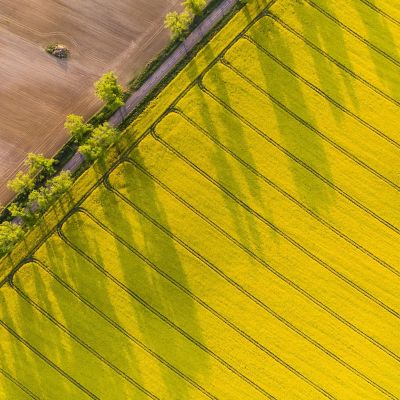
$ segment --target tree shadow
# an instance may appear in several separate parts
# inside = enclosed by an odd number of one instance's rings
[[[154,272],[149,265],[140,258],[140,254],[152,259],[156,265],[162,265],[163,258],[167,255],[169,263],[174,264],[175,274],[180,274],[180,280],[185,283],[185,277],[180,266],[180,261],[172,241],[165,236],[160,244],[152,240],[156,229],[144,220],[137,221],[140,216],[111,191],[101,186],[84,205],[101,229],[100,224],[104,224],[103,231],[98,237],[107,236],[108,248],[115,257],[112,264],[120,281],[152,307],[156,308],[162,315],[167,316],[177,325],[190,325],[190,330],[195,332],[200,333],[191,299],[185,297],[185,304],[175,303],[176,299],[170,296],[168,284],[162,276]],[[140,304],[135,305],[131,302],[134,320],[145,340],[146,345],[160,355],[165,355],[167,359],[179,360],[171,363],[178,367],[182,361],[190,365],[189,369],[191,374],[204,373],[207,369],[201,359],[193,359],[193,364],[185,350],[179,346],[176,340],[176,332],[168,330],[160,334],[159,329],[155,329],[152,320],[155,316],[149,316],[148,312],[144,312]],[[128,188],[132,186],[136,188],[130,195],[134,201],[138,193],[145,196],[147,204],[151,205],[153,210],[157,210],[157,218],[164,226],[168,226],[162,211],[162,207],[154,191],[147,182],[142,184],[133,176],[122,168],[118,168],[112,177],[120,172],[121,181],[125,183]],[[163,377],[163,383],[169,394],[170,398],[185,398],[189,395],[187,385],[182,384],[167,368],[159,369]],[[111,270],[105,263],[109,262],[94,250],[87,248],[83,242],[79,246],[92,258],[106,269]],[[144,242],[137,238],[147,238]],[[157,324],[163,323],[158,320]]]
[[[165,231],[172,232],[173,228],[169,222],[169,218],[161,202],[158,197],[154,182],[150,181],[139,171],[134,169],[127,164],[123,164],[111,175],[109,183],[112,189],[123,195],[115,204],[125,201],[125,206],[121,216],[123,220],[129,207],[136,220],[135,232],[129,231],[123,228],[123,223],[118,218],[118,226],[114,223],[113,230],[149,261],[168,275],[185,287],[189,286],[181,261],[177,243],[151,221],[155,220]],[[151,301],[161,313],[169,318],[173,323],[182,328],[197,340],[202,343],[202,329],[198,321],[194,304],[192,299],[177,292],[164,278],[149,267],[151,265],[145,265],[142,270],[138,269],[130,277],[128,268],[125,273],[127,280],[140,279],[147,291],[151,293]],[[141,328],[159,353],[166,352],[177,361],[175,365],[185,364],[194,380],[198,374],[207,376],[207,360],[205,356],[191,359],[186,348],[178,346],[174,332],[169,339],[169,329],[165,336],[150,328],[145,318],[141,322]],[[178,392],[185,398],[190,394],[185,392],[185,388],[182,384]],[[139,149],[134,149],[134,159],[138,160],[142,157]],[[169,387],[171,396],[177,396],[177,387]]]
[[[318,129],[318,125],[309,107],[300,83],[297,79],[286,80],[286,78],[280,80],[281,74],[279,65],[275,63],[266,63],[262,53],[257,51],[257,68],[263,80],[252,82],[268,95],[272,96],[270,103],[275,112],[274,116],[278,130],[274,137],[280,137],[279,143],[293,155],[314,168],[318,166],[317,171],[327,179],[333,181],[328,158],[325,151],[325,144],[320,137],[301,122],[294,118],[298,117],[307,124]],[[322,181],[316,179],[304,168],[298,168],[298,165],[291,160],[288,164],[298,191],[301,201],[317,213],[328,210],[334,202],[330,191]],[[285,59],[294,62],[290,49],[282,39],[280,45],[280,51],[285,53]],[[249,79],[245,71],[240,71],[244,77]],[[266,36],[263,40],[270,40]],[[253,66],[256,61],[253,58]]]
[[[286,18],[284,11],[282,17],[289,20],[294,17],[301,26],[301,35],[303,36],[317,47],[336,59],[352,71],[353,68],[351,58],[346,45],[343,31],[339,26],[335,26],[333,31],[327,31],[327,27],[322,20],[315,18],[315,11],[302,0],[295,0],[287,12],[291,16]],[[329,59],[325,57],[321,57],[319,53],[312,51],[310,52],[314,65],[314,69],[318,75],[321,89],[325,92],[332,92],[339,103],[343,103],[346,97],[351,99],[353,107],[357,108],[359,100],[354,88],[345,71],[338,71]],[[335,84],[331,85],[331,76],[335,76]]]
[[[14,285],[7,294],[5,303],[10,306],[10,312],[6,315],[6,307],[2,307],[2,321],[15,333],[11,340],[6,341],[7,345],[15,346],[13,361],[18,366],[16,378],[27,386],[39,397],[56,396],[61,392],[71,398],[82,398],[84,395],[83,391],[64,368],[65,363],[79,371],[81,364],[81,360],[71,358],[67,350],[68,346],[67,341],[62,336],[62,332],[56,328],[49,331],[50,322],[43,317],[26,299],[19,294]],[[28,284],[32,283],[31,263],[23,267],[22,272],[18,271],[16,277],[23,272]],[[28,270],[28,276],[25,275]]]
[[[48,384],[45,375],[40,373],[43,369],[43,362],[31,351],[12,336],[2,327],[1,331],[0,350],[2,355],[0,364],[2,368],[22,385],[34,393],[40,396],[40,388],[44,387]],[[1,288],[1,316],[2,324],[8,324],[5,322],[14,316],[15,310],[11,310],[11,305],[9,304],[8,297],[13,295],[12,290],[7,284]],[[13,399],[13,388],[9,388],[2,386],[3,392],[7,395],[6,399]],[[27,365],[32,369],[28,375],[26,371]]]
[[[232,114],[228,112],[218,115],[210,109],[210,96],[204,90],[196,90],[196,98],[189,91],[184,102],[192,102],[191,107],[182,106],[181,111],[190,118],[198,121],[199,125],[207,131],[216,141],[221,142],[225,139],[229,142],[235,142],[241,153],[248,161],[253,159],[241,121]],[[273,220],[273,213],[268,204],[264,202],[260,193],[261,189],[256,179],[246,174],[239,168],[232,168],[232,164],[239,166],[225,151],[214,145],[207,155],[215,169],[214,171],[204,171],[214,179],[237,197],[247,203],[256,200],[263,216],[271,221]],[[256,230],[254,223],[254,216],[234,202],[230,197],[224,196],[224,208],[229,211],[230,218],[233,223],[240,242],[251,247],[262,250],[261,233]],[[216,90],[214,93],[221,101],[229,106],[231,105],[230,96],[222,76],[219,72],[219,62],[211,67]],[[205,87],[203,80],[210,70],[206,70],[199,79],[197,86],[201,89]],[[207,48],[209,58],[216,58],[211,49]],[[204,137],[197,128],[193,127],[193,133]],[[272,231],[271,238],[276,238]]]
[[[390,50],[389,55],[399,62],[400,60],[400,53],[398,50],[398,46],[389,27],[390,21],[383,16],[369,8],[359,0],[352,0],[349,4],[349,6],[353,6],[357,13],[361,22],[364,26],[367,33],[366,39],[378,47],[384,37],[384,42],[385,48]],[[376,72],[383,86],[388,88],[393,97],[400,100],[400,91],[398,83],[398,66],[393,66],[395,71],[391,71],[382,64],[382,56],[372,48],[368,47],[371,59],[374,64]],[[328,2],[324,1],[323,0],[324,5],[331,14],[332,7],[328,8]],[[369,1],[375,6],[374,0]]]
[[[104,282],[94,270],[92,265],[66,243],[55,235],[46,241],[43,247],[36,254],[39,260],[35,267],[40,270],[29,279],[34,281],[35,289],[31,289],[26,294],[43,309],[61,323],[71,332],[107,361],[93,365],[91,373],[99,379],[97,386],[109,395],[111,387],[118,387],[120,392],[127,396],[132,395],[132,389],[128,381],[121,383],[121,375],[116,372],[115,368],[130,371],[136,365],[134,353],[130,347],[122,347],[119,340],[114,341],[110,339],[116,332],[109,328],[108,324],[86,304],[82,302],[80,296],[89,298],[88,303],[102,310],[106,309],[106,313],[109,319],[116,318],[113,301],[108,295]],[[83,232],[83,221],[76,220],[73,216],[65,228],[68,234],[71,230],[76,237],[78,232]],[[79,366],[82,362],[78,352],[74,351],[75,343],[71,340],[70,352],[64,355],[77,362],[77,371],[82,370]],[[26,292],[24,282],[21,278],[21,290]],[[140,379],[140,375],[136,370],[134,379]],[[94,381],[93,377],[89,380]]]
[[[296,110],[299,106],[303,107],[301,119],[312,126],[315,122],[308,108],[301,89],[296,82],[289,87],[280,79],[275,78],[274,73],[263,62],[261,55],[257,52],[258,58],[252,58],[249,65],[254,69],[254,63],[258,61],[256,67],[260,72],[261,81],[256,83],[249,80],[245,72],[239,70],[230,63],[217,67],[232,72],[225,72],[226,78],[221,80],[219,86],[226,85],[233,97],[233,107],[239,115],[243,122],[259,130],[271,140],[278,140],[278,144],[282,146],[296,157],[310,165],[318,165],[319,172],[328,179],[332,179],[329,165],[321,138],[312,131],[300,121],[296,119],[297,115],[292,109]],[[302,201],[317,213],[323,209],[328,209],[333,201],[329,192],[323,182],[310,178],[309,172],[303,168],[298,168],[294,163],[289,163],[294,181]],[[225,55],[225,60],[229,57],[231,52],[236,52],[236,57],[246,59],[246,48],[236,51],[236,46]],[[213,76],[208,78],[213,84],[212,93],[217,93],[216,84],[218,80],[213,68]],[[274,112],[272,124],[268,124],[268,117],[267,108],[271,108]],[[262,117],[261,111],[265,103],[266,117]],[[223,102],[229,106],[229,102],[223,98]],[[243,104],[249,104],[248,108],[244,108]],[[255,104],[254,108],[249,106]],[[276,127],[272,127],[275,123]]]

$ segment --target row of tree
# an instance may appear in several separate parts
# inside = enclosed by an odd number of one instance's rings
[[[24,227],[31,227],[43,213],[72,185],[73,181],[69,172],[63,170],[59,175],[52,178],[47,181],[45,186],[43,186],[30,192],[27,200],[23,205],[14,203],[9,206],[9,210],[11,214],[15,219],[11,222],[7,221],[0,224],[0,256],[5,254],[12,249],[15,243],[21,240],[25,232]]]
[[[87,160],[91,161],[99,158],[110,145],[115,142],[118,133],[116,129],[112,127],[106,122],[96,127],[89,123],[85,123],[83,117],[75,114],[71,114],[67,116],[64,126],[70,134],[73,139],[79,146],[79,151]],[[109,110],[113,111],[120,107],[124,104],[124,92],[122,87],[118,82],[116,75],[112,71],[103,75],[95,84],[96,95],[103,101]]]
[[[4,222],[0,224],[0,257],[10,251],[14,244],[22,238],[26,228],[33,226],[41,215],[65,192],[72,186],[73,179],[69,171],[61,171],[57,176],[55,167],[56,161],[52,158],[47,158],[40,154],[29,153],[24,163],[25,167],[24,171],[19,171],[14,178],[8,182],[7,186],[19,197],[20,201],[11,204],[8,209],[13,218],[12,222]],[[87,161],[92,161],[98,158],[104,153],[105,149],[115,142],[118,132],[106,122],[97,126],[85,122],[82,116],[72,114],[67,116],[64,126],[68,131],[73,139],[79,146],[79,151]],[[111,112],[124,104],[124,92],[113,71],[103,75],[95,84],[96,95],[105,103],[105,107]],[[42,185],[37,184],[44,181]]]

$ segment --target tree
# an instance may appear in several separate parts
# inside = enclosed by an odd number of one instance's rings
[[[66,191],[70,188],[73,183],[73,180],[69,171],[62,171],[59,175],[51,179],[47,183],[47,185],[31,192],[28,199],[29,203],[29,209],[33,211],[38,208],[42,212],[46,210]]]
[[[24,232],[20,225],[9,222],[3,222],[0,226],[0,256],[5,254],[12,249],[13,245],[20,240],[23,236]]]
[[[32,177],[38,174],[39,172],[44,171],[49,174],[53,174],[55,172],[54,168],[55,160],[53,159],[49,159],[45,157],[41,154],[28,153],[27,159],[23,162],[28,166],[29,170],[28,174]]]
[[[73,180],[70,171],[62,171],[59,175],[49,180],[46,188],[48,191],[48,197],[54,201],[57,199],[72,186]]]
[[[28,226],[32,226],[35,222],[37,218],[37,216],[34,210],[29,206],[28,205],[24,206],[14,203],[12,203],[8,208],[9,212],[11,213],[12,217],[20,219]]]
[[[55,171],[53,165],[57,162],[53,159],[48,159],[41,154],[29,153],[27,159],[23,162],[28,168],[28,172],[24,173],[25,172],[20,171],[16,174],[15,178],[7,182],[7,187],[16,193],[16,194],[27,193],[33,189],[35,185],[35,176],[40,172],[44,171],[49,174],[53,174]]]
[[[69,132],[72,138],[79,144],[87,134],[88,135],[93,129],[93,125],[85,123],[83,117],[75,114],[71,114],[66,117],[66,122],[65,120],[64,126]]]
[[[206,0],[185,0],[183,3],[183,5],[187,11],[195,15],[200,15],[204,9],[206,5]]]
[[[34,185],[34,181],[30,174],[28,173],[24,173],[20,170],[16,175],[14,179],[13,179],[9,181],[8,180],[7,187],[17,194],[26,193],[33,189]]]
[[[123,97],[124,92],[122,86],[118,84],[117,76],[112,72],[105,73],[95,84],[96,95],[111,108],[116,108],[124,104]]]
[[[165,27],[170,30],[172,39],[182,39],[188,29],[189,25],[191,21],[191,16],[187,11],[180,14],[176,12],[171,12],[166,15],[164,23]]]
[[[88,160],[94,160],[101,156],[107,147],[108,147],[115,142],[118,133],[116,129],[112,127],[106,122],[93,130],[91,137],[82,145],[79,148],[80,153]]]

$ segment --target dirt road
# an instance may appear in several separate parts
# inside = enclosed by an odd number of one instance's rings
[[[178,8],[179,0],[84,0],[0,0],[0,182],[0,203],[4,204],[13,196],[6,188],[6,183],[20,168],[28,152],[42,153],[51,157],[67,141],[67,135],[63,127],[65,116],[71,112],[89,117],[101,106],[94,96],[93,84],[105,71],[114,70],[124,84],[167,44],[170,35],[163,28],[163,18],[169,10]],[[48,55],[44,50],[47,44],[60,41],[71,49],[71,58],[67,61],[60,61]]]

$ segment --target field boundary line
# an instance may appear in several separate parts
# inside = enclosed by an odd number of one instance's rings
[[[391,62],[398,67],[400,67],[400,61],[396,59],[377,46],[375,45],[358,33],[350,28],[344,23],[319,6],[314,1],[310,0],[302,0],[315,9],[320,13],[333,22],[345,31],[353,36],[368,47],[372,49],[379,54]]]
[[[272,267],[269,263],[241,243],[216,223],[209,218],[180,196],[163,182],[154,176],[141,165],[130,159],[125,162],[129,163],[133,165],[149,177],[159,186],[187,208],[225,237],[262,266],[280,279],[285,283],[290,286],[302,295],[309,301],[313,303],[324,311],[331,315],[353,331],[372,343],[374,345],[382,351],[386,353],[391,357],[400,362],[400,357],[396,354],[368,335],[334,311],[313,296],[304,289]]]
[[[120,192],[111,186],[110,190],[120,197],[125,202],[173,239],[200,260],[221,276],[237,289],[272,316],[285,325],[294,332],[331,358],[369,384],[389,397],[396,399],[392,394],[359,371],[328,350],[318,342],[313,339],[297,328],[291,323],[274,311],[266,304],[244,288],[238,283],[227,275],[190,246],[184,241],[171,232],[159,222],[149,215]]]
[[[365,212],[376,219],[383,224],[396,233],[400,235],[400,229],[384,219],[357,200],[355,199],[335,184],[331,182],[317,171],[315,170],[302,160],[290,152],[284,147],[269,137],[266,133],[262,131],[246,119],[234,109],[225,103],[213,93],[204,86],[200,80],[198,83],[202,91],[207,94],[226,109],[228,111],[270,143],[277,148],[284,154],[316,176],[322,181]]]
[[[344,106],[344,105],[337,101],[320,88],[309,81],[281,60],[275,55],[273,54],[254,39],[247,35],[244,35],[243,38],[247,40],[255,46],[262,52],[301,82],[302,82],[339,109],[350,116],[356,120],[361,124],[391,144],[399,148],[400,148],[400,143],[390,137],[379,129],[368,122]]]
[[[338,151],[343,154],[352,161],[365,169],[383,181],[397,191],[400,192],[400,186],[373,168],[353,154],[352,152],[347,150],[337,143],[323,132],[318,129],[309,122],[305,120],[295,112],[290,109],[284,104],[264,89],[255,84],[255,83],[244,74],[226,60],[224,58],[221,63],[230,69],[258,91],[268,98],[290,116],[304,126]]]
[[[115,329],[131,341],[140,348],[179,376],[208,397],[212,399],[218,399],[191,378],[186,376],[184,373],[138,339],[134,335],[130,333],[118,323],[95,305],[85,297],[78,292],[62,278],[51,270],[51,268],[44,262],[34,257],[29,263],[35,264],[49,275],[53,279],[55,280],[68,291],[87,307],[102,318]],[[19,290],[23,291],[20,287]]]
[[[277,400],[249,378],[244,375],[209,348],[194,338],[183,329],[177,325],[162,313],[144,300],[126,285],[103,268],[90,256],[77,246],[62,232],[62,228],[60,226],[58,233],[61,239],[70,247],[79,254],[121,289],[146,309],[157,317],[163,322],[178,333],[187,340],[213,358],[217,361],[224,367],[262,394],[263,394],[272,400]],[[80,212],[85,214],[90,218],[94,217],[85,209],[80,207],[74,212],[76,213]]]
[[[376,93],[395,105],[400,107],[400,101],[394,98],[377,87],[364,78],[360,76],[345,65],[336,59],[325,51],[320,48],[311,41],[285,22],[272,12],[271,11],[264,17],[270,17],[276,22],[289,32],[296,36],[308,46],[313,49],[334,64],[351,76],[355,79],[359,81]]]

